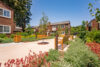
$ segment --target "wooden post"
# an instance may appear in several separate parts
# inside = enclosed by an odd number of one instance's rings
[[[55,42],[55,49],[58,50],[58,35],[56,35]]]
[[[61,41],[62,49],[62,51],[64,47],[63,46],[63,39]]]

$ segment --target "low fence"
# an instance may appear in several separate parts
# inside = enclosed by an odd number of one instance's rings
[[[64,43],[64,39],[65,35],[60,35],[60,36],[55,38],[55,49],[58,49],[58,44],[62,45],[61,46],[61,50],[65,49],[64,48],[64,44],[62,43]],[[76,36],[72,35],[71,34],[68,38],[69,42],[70,41],[76,38]]]
[[[41,38],[47,38],[49,36],[45,35],[37,35],[37,38],[43,39]]]
[[[15,35],[14,38],[14,42],[21,42],[21,35]]]

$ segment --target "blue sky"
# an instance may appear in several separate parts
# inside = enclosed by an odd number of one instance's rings
[[[54,23],[55,22],[65,21],[69,21],[71,22],[71,26],[75,26],[80,25],[83,20],[88,21],[89,21],[94,18],[90,15],[88,8],[89,1],[90,2],[94,2],[94,0],[32,0],[32,8],[31,6],[32,17],[31,15],[32,20],[30,22],[31,26],[34,26],[39,25],[41,17],[42,17],[42,12],[44,12],[48,17],[50,22]]]

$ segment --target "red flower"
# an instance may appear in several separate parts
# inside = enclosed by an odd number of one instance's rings
[[[48,56],[48,52],[45,52],[45,55]]]
[[[48,67],[50,67],[50,63],[48,63]]]
[[[15,61],[13,58],[10,62],[10,63],[14,63]]]

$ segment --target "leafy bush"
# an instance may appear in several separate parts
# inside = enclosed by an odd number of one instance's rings
[[[4,38],[0,38],[0,43],[8,43],[13,42],[13,39],[11,38],[6,37]]]
[[[48,61],[54,61],[59,60],[59,56],[60,56],[59,52],[57,50],[53,50],[51,49],[48,54],[48,58],[47,56],[46,59]]]
[[[21,33],[17,33],[17,35],[26,36],[30,35],[29,34],[25,32],[19,32]]]
[[[0,39],[0,43],[2,43],[3,39],[1,37]]]
[[[35,37],[22,37],[21,41],[23,42],[28,41],[32,41],[36,40]]]
[[[72,66],[73,67],[100,67],[100,63],[98,62],[100,62],[98,57],[97,56],[97,55],[92,52],[91,53],[91,49],[90,51],[87,46],[84,44],[82,40],[78,39],[77,39],[73,42],[72,42],[68,50],[67,52],[66,50],[64,57],[65,61],[71,64]]]
[[[51,36],[56,36],[56,33],[52,33]]]
[[[86,42],[91,42],[96,41],[94,42],[100,43],[100,31],[92,30],[92,31],[87,33],[85,37]]]
[[[62,58],[60,58],[60,61],[57,61],[51,62],[51,67],[73,67]]]
[[[13,42],[13,39],[11,38],[3,38],[2,44],[3,43],[9,43]]]
[[[10,38],[14,38],[15,34],[11,34],[10,37]]]
[[[97,43],[100,43],[100,31],[98,31],[95,36],[94,39]]]
[[[6,37],[6,34],[0,34],[0,38],[2,38]]]

